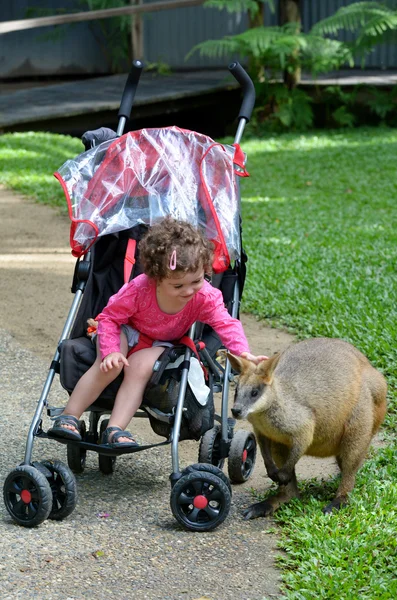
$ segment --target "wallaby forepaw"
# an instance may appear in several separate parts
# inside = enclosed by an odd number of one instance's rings
[[[274,482],[276,483],[280,483],[279,480],[279,469],[271,469],[273,470],[267,469],[267,474],[270,479]]]
[[[242,513],[245,520],[248,520],[260,517],[264,517],[272,515],[274,511],[274,509],[271,503],[267,501],[263,501],[251,505],[246,509]]]
[[[279,484],[280,485],[287,485],[292,479],[293,473],[288,471],[284,471],[283,469],[279,469],[276,471],[272,471],[272,475],[269,474],[269,476],[274,482]]]

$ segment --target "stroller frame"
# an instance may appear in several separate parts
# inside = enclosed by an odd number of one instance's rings
[[[177,402],[172,416],[143,405],[135,416],[148,418],[150,411],[155,411],[156,416],[172,425],[171,435],[166,441],[134,448],[114,448],[98,443],[97,427],[101,416],[109,411],[94,406],[90,407],[90,423],[87,441],[55,440],[68,445],[68,461],[70,451],[73,456],[81,458],[81,469],[75,464],[74,472],[81,472],[84,468],[85,455],[88,450],[98,452],[101,472],[112,473],[115,457],[171,443],[172,472],[170,476],[172,513],[182,526],[194,531],[205,531],[217,527],[226,517],[229,511],[231,498],[231,487],[228,479],[221,469],[225,459],[229,456],[229,478],[236,483],[246,481],[252,473],[256,454],[256,442],[252,433],[239,431],[234,435],[235,420],[228,417],[228,396],[232,374],[229,360],[223,368],[216,359],[212,358],[206,348],[198,351],[216,381],[212,391],[222,391],[220,415],[215,414],[215,421],[221,423],[203,435],[198,463],[180,471],[178,446],[192,350],[186,346]],[[61,461],[32,462],[34,437],[45,438],[49,437],[42,427],[42,412],[46,407],[48,416],[54,417],[62,413],[63,408],[49,406],[48,398],[55,375],[60,373],[61,343],[69,338],[81,303],[92,265],[91,249],[82,258],[77,260],[72,289],[75,295],[68,315],[28,432],[23,462],[8,476],[4,485],[4,499],[7,510],[16,522],[27,527],[37,526],[47,518],[62,519],[71,513],[76,503],[76,484],[74,476]],[[229,69],[243,89],[243,97],[234,143],[239,143],[252,112],[255,100],[255,91],[252,81],[238,62],[230,64]],[[140,61],[134,61],[125,86],[118,116],[119,120],[116,136],[121,137],[130,114],[143,65]],[[231,301],[231,316],[238,319],[240,300],[240,285],[236,274]],[[206,495],[208,503],[221,497],[214,515],[209,517],[196,498],[202,498]],[[65,486],[67,499],[62,505],[54,495],[54,484],[59,476]],[[191,507],[180,507],[181,494],[191,494],[192,486],[199,485],[201,493],[197,495],[193,493]],[[32,485],[38,493],[36,507],[31,509]],[[190,327],[187,336],[194,342],[196,323]],[[21,478],[29,481],[29,485],[21,485]],[[20,494],[14,490],[22,486]],[[105,468],[101,467],[101,457],[104,462]],[[22,510],[15,508],[22,503]],[[192,509],[195,516],[191,519]]]

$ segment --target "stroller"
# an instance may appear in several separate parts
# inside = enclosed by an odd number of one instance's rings
[[[157,443],[117,449],[101,443],[102,434],[109,420],[101,417],[111,412],[122,374],[108,387],[88,410],[89,425],[82,418],[79,422],[81,441],[57,438],[58,442],[67,444],[67,466],[59,460],[32,461],[34,437],[49,438],[43,427],[42,414],[44,407],[50,419],[60,415],[64,409],[48,405],[48,397],[55,375],[59,375],[62,386],[71,394],[79,379],[95,361],[95,349],[86,331],[87,319],[98,314],[123,284],[139,274],[139,240],[151,224],[168,215],[191,222],[200,227],[214,244],[215,254],[211,284],[220,289],[230,314],[237,319],[244,282],[246,257],[241,247],[240,205],[237,175],[245,176],[245,158],[239,146],[245,125],[249,121],[255,101],[254,84],[239,63],[232,63],[228,68],[244,90],[234,146],[219,145],[205,135],[173,127],[140,130],[122,135],[132,107],[143,64],[134,60],[122,97],[117,132],[104,128],[83,135],[86,151],[63,165],[56,174],[64,189],[72,222],[70,239],[73,255],[77,257],[72,287],[74,299],[29,430],[24,461],[7,476],[3,489],[5,505],[13,520],[25,527],[37,526],[48,518],[61,521],[73,512],[77,501],[75,473],[84,472],[87,451],[98,452],[99,470],[105,474],[113,473],[117,456],[170,444],[172,463],[170,504],[173,515],[182,526],[193,531],[209,531],[222,523],[229,513],[232,491],[230,482],[241,483],[249,478],[254,468],[256,453],[256,440],[252,433],[241,430],[234,432],[235,420],[227,417],[229,386],[232,376],[229,362],[223,365],[217,356],[222,344],[212,328],[197,322],[177,344],[165,350],[156,362],[140,409],[136,416],[147,417],[154,432],[165,439]],[[200,440],[197,463],[179,470],[178,443],[185,439]],[[198,370],[202,373],[202,366],[208,375],[198,391],[190,375]],[[221,393],[221,412],[217,415],[214,406],[214,393]],[[227,457],[229,478],[221,471]]]

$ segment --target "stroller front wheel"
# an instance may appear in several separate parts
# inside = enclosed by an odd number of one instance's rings
[[[29,465],[20,465],[13,470],[6,479],[3,488],[3,496],[5,505],[7,510],[15,522],[26,527],[34,527],[40,524],[48,518],[51,512],[53,504],[53,496],[51,488],[46,476],[33,466]]]
[[[185,468],[182,472],[182,476],[190,473],[196,471],[203,471],[208,472],[218,477],[227,485],[231,495],[232,495],[232,489],[229,478],[225,475],[221,469],[212,464],[206,463],[196,463]]]
[[[174,485],[172,489],[170,502],[172,512],[177,521],[186,528],[192,531],[208,531],[213,529],[220,525],[225,519],[229,513],[231,501],[231,495],[228,487],[222,479],[211,473],[204,471],[194,471],[180,478]]]

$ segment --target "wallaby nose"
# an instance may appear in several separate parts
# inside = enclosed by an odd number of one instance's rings
[[[235,418],[237,418],[241,415],[242,409],[241,411],[241,407],[234,406],[231,410],[232,413]]]

